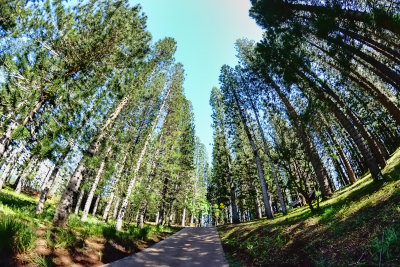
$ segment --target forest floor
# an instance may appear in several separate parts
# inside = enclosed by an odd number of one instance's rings
[[[355,184],[346,187],[335,193],[333,198],[321,203],[319,211],[312,213],[308,206],[292,209],[285,217],[278,213],[273,220],[261,219],[235,225],[225,225],[218,227],[224,249],[231,266],[280,266],[284,265],[309,266],[348,266],[352,265],[371,266],[400,266],[400,149],[398,149],[388,161],[383,173],[385,178],[383,182],[374,182],[370,175],[366,175],[358,180]]]
[[[105,223],[98,217],[90,216],[86,222],[82,222],[78,216],[74,214],[70,215],[68,227],[64,228],[53,227],[52,220],[56,205],[51,200],[47,201],[44,213],[40,215],[35,215],[36,204],[38,200],[38,196],[27,193],[16,194],[10,187],[6,187],[0,191],[0,266],[97,266],[117,260],[147,248],[181,229],[181,228],[147,225],[142,229],[137,228],[135,224],[125,224],[123,231],[116,231],[113,220]]]

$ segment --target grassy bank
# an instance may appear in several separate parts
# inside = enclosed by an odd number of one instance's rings
[[[368,175],[360,179],[354,184],[336,192],[333,198],[322,203],[320,209],[312,214],[307,206],[291,210],[287,216],[278,215],[272,220],[262,219],[236,225],[225,225],[218,228],[223,243],[224,249],[233,266],[291,265],[312,266],[347,266],[352,265],[381,266],[400,266],[400,148],[392,156],[383,172],[386,180],[377,183]]]
[[[176,232],[179,228],[161,226],[147,225],[141,230],[133,224],[126,225],[123,231],[117,232],[114,226],[114,222],[104,223],[99,218],[90,216],[86,222],[81,222],[79,217],[74,214],[70,216],[67,228],[53,227],[52,220],[56,204],[49,200],[42,215],[34,215],[38,197],[25,194],[15,194],[13,190],[7,187],[0,191],[0,266],[90,266],[100,265],[116,260],[143,249],[163,239],[169,235]]]

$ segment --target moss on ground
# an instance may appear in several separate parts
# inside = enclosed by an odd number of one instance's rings
[[[288,215],[284,216],[278,214],[273,220],[261,219],[235,225],[225,225],[218,227],[225,251],[237,267],[239,263],[246,266],[279,265],[333,266],[365,265],[400,266],[400,149],[398,149],[388,161],[383,173],[385,178],[383,182],[374,182],[369,174],[358,180],[355,184],[346,187],[335,193],[333,198],[321,203],[320,209],[313,213],[306,206],[290,210]]]

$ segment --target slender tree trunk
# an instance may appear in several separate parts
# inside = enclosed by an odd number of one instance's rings
[[[24,140],[16,150],[11,154],[9,162],[5,169],[4,169],[2,174],[0,178],[0,190],[1,190],[6,179],[10,174],[12,170],[18,159],[19,155],[25,148],[25,143]]]
[[[4,134],[0,137],[0,157],[2,156],[9,146],[12,140],[13,140],[12,136],[12,132],[20,125],[25,126],[28,122],[32,120],[35,115],[46,101],[46,98],[42,97],[41,97],[35,105],[31,111],[23,121],[16,122],[9,125],[6,130]],[[1,190],[1,185],[0,188]]]
[[[115,220],[117,218],[119,205],[121,199],[119,198],[121,197],[117,197],[115,200],[114,208],[113,212],[113,216],[112,219]]]
[[[185,199],[183,211],[182,216],[182,221],[181,225],[184,227],[185,227],[186,221],[186,204],[187,200]]]
[[[190,225],[191,227],[194,222],[194,216],[193,212],[191,212],[190,221]]]
[[[91,205],[95,191],[97,188],[98,183],[100,180],[101,176],[103,172],[104,171],[106,158],[104,158],[101,163],[98,171],[94,181],[89,192],[85,205],[83,210],[81,219],[82,221],[86,221]],[[108,153],[107,151],[107,155],[108,154],[111,148],[110,146]]]
[[[235,88],[231,88],[233,93],[234,99],[238,108],[239,115],[241,119],[243,125],[247,136],[249,141],[252,148],[253,154],[256,161],[257,168],[258,174],[260,180],[263,197],[265,208],[265,210],[267,218],[273,218],[273,214],[272,209],[270,203],[270,199],[268,190],[267,185],[265,181],[264,172],[262,162],[258,152],[258,149],[254,141],[248,128],[247,122],[242,110],[241,107],[238,97],[236,93]]]
[[[338,120],[346,130],[354,141],[364,158],[371,172],[372,177],[377,180],[379,180],[383,178],[375,158],[374,157],[368,147],[363,141],[359,131],[357,129],[352,123],[338,106],[328,97],[322,91],[315,88],[315,84],[302,72],[298,71],[299,76],[305,80],[308,81],[316,95],[323,101],[327,103]],[[343,107],[346,111],[347,114],[349,111],[344,104],[340,100],[334,92],[323,82],[320,83],[324,86],[325,91],[329,94],[329,96],[333,97],[338,104],[343,104]],[[316,76],[312,72],[311,75]]]
[[[74,213],[77,214],[79,213],[79,211],[83,198],[84,194],[84,190],[85,189],[81,188],[78,198],[75,208],[75,209]]]
[[[258,113],[255,107],[253,100],[250,95],[249,91],[245,82],[243,78],[242,77],[242,81],[245,87],[245,90],[247,95],[250,100],[250,104],[256,119],[257,125],[261,135],[264,147],[265,152],[267,155],[272,172],[272,175],[274,179],[277,191],[279,201],[283,214],[286,215],[287,213],[286,205],[284,201],[282,192],[277,173],[277,169],[274,162],[273,161],[270,150],[268,144],[268,143],[265,137],[264,131],[262,127],[260,122]]]
[[[103,221],[107,221],[109,212],[110,211],[112,202],[114,198],[114,193],[113,191],[111,192],[105,207],[102,218]]]
[[[304,148],[307,155],[310,160],[315,172],[316,176],[323,198],[329,198],[332,196],[332,192],[329,187],[328,180],[328,175],[326,170],[316,150],[313,142],[307,131],[306,127],[301,121],[296,111],[287,98],[283,93],[277,84],[271,82],[272,87],[273,87],[284,104],[288,113],[288,114],[291,119],[296,130],[297,134],[299,138],[302,142]]]
[[[92,215],[95,216],[97,211],[100,200],[100,193],[97,197],[93,208]]]
[[[329,126],[327,124],[325,127],[327,132],[329,135],[332,141],[334,142],[335,148],[338,152],[341,159],[344,165],[349,179],[352,184],[356,182],[356,176],[352,168],[348,159],[337,140],[333,132]]]
[[[118,214],[118,216],[116,224],[116,228],[119,232],[122,228],[123,219],[125,215],[129,200],[129,197],[132,192],[134,184],[135,184],[137,174],[141,166],[142,161],[147,150],[147,147],[150,141],[154,131],[156,127],[162,111],[165,105],[173,86],[171,85],[168,90],[164,99],[161,105],[157,115],[154,121],[151,129],[145,141],[144,145],[137,161],[136,166],[134,170],[132,180],[131,178],[127,189],[126,194],[122,202],[122,204]]]
[[[253,195],[254,201],[254,205],[257,219],[261,219],[262,217],[261,207],[257,194],[256,186],[255,188],[254,182],[250,182],[251,189],[254,193]]]
[[[170,228],[173,222],[173,218],[174,212],[173,207],[173,203],[171,203],[171,204],[168,221],[168,225]]]

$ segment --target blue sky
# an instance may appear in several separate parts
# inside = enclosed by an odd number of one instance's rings
[[[132,4],[140,3],[148,19],[148,29],[151,33],[155,41],[167,36],[175,38],[178,44],[178,49],[175,57],[177,61],[183,63],[186,73],[184,86],[186,95],[193,105],[195,117],[196,133],[205,145],[210,157],[212,147],[211,108],[209,104],[210,92],[213,86],[218,86],[218,80],[220,68],[224,63],[233,66],[237,64],[236,52],[234,48],[234,42],[239,38],[245,37],[257,41],[261,39],[262,31],[248,15],[250,0],[138,0],[132,0]]]

